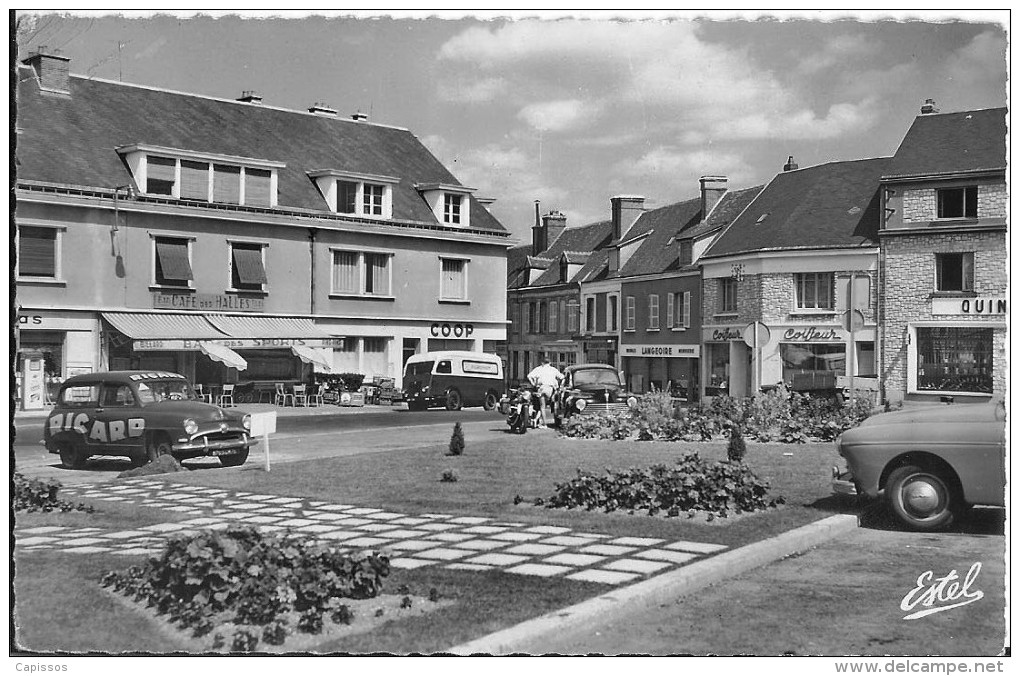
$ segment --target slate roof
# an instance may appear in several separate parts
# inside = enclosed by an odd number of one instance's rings
[[[569,264],[582,264],[586,263],[592,252],[586,252],[564,251],[561,257],[563,259]]]
[[[884,178],[926,176],[981,171],[1004,171],[1006,167],[1006,121],[1007,109],[1003,107],[962,112],[920,115],[915,118],[885,173]]]
[[[70,96],[42,95],[32,68],[18,66],[18,180],[107,189],[128,184],[132,178],[115,147],[140,144],[282,162],[287,165],[279,170],[279,208],[327,212],[327,205],[307,172],[326,169],[399,177],[400,181],[393,189],[393,220],[439,225],[415,183],[461,184],[410,131],[371,123],[169,91],[70,75]],[[505,228],[471,195],[471,229],[506,233]]]
[[[709,258],[762,250],[846,248],[877,246],[880,213],[879,182],[891,164],[891,158],[875,158],[862,160],[834,162],[778,174],[716,240],[702,258]]]
[[[612,236],[612,222],[607,220],[581,226],[565,228],[557,238],[547,249],[540,254],[541,259],[558,260],[565,251],[574,254],[591,252],[607,246]],[[528,276],[525,268],[527,261],[532,259],[531,252],[531,244],[511,248],[508,252],[508,288],[520,288],[528,286]],[[539,276],[531,286],[541,286],[559,283],[559,265],[551,265]],[[573,279],[579,279],[580,272]]]
[[[547,269],[554,262],[552,258],[533,256],[527,256],[527,265],[532,268]]]
[[[605,248],[592,252],[588,260],[578,273],[574,276],[573,281],[584,282],[591,282],[603,280],[608,277],[609,250]]]
[[[760,185],[740,190],[726,192],[711,211],[707,219],[685,230],[679,235],[683,238],[699,238],[721,229],[730,224],[740,213],[763,189],[765,185]]]
[[[701,221],[700,197],[644,212],[630,230],[650,233],[616,275],[624,277],[661,272],[677,267],[679,249],[675,242],[669,245],[669,240],[686,228],[690,228]],[[627,239],[632,239],[629,232]]]

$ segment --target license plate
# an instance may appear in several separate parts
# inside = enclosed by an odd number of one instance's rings
[[[221,449],[217,450],[210,451],[210,456],[219,456],[232,455],[238,452],[236,449]]]

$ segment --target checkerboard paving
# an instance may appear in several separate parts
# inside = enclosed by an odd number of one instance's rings
[[[501,573],[577,580],[612,585],[626,584],[679,567],[726,549],[725,545],[641,537],[616,537],[605,534],[575,531],[561,526],[524,524],[483,517],[434,513],[404,514],[373,507],[193,486],[150,478],[136,478],[112,484],[84,484],[61,489],[74,500],[132,502],[185,515],[187,519],[118,531],[57,526],[15,528],[18,551],[58,550],[74,553],[111,553],[129,556],[159,554],[166,539],[180,534],[249,524],[267,531],[288,531],[347,550],[374,549],[389,551],[393,567],[411,569],[430,566],[465,571],[497,571]]]

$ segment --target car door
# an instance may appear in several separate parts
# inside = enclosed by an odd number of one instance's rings
[[[90,442],[102,447],[105,453],[115,455],[135,455],[143,450],[144,422],[142,408],[130,384],[121,382],[104,382],[101,389],[99,406],[96,410],[96,421],[90,434]]]

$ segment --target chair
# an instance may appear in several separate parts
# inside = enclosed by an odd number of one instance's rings
[[[276,383],[275,388],[274,405],[279,406],[286,406],[288,398],[291,400],[291,405],[294,406],[294,395],[286,392],[285,391],[283,383]]]
[[[321,384],[314,387],[308,398],[310,406],[319,406],[324,405],[323,397],[322,393],[323,387]]]
[[[208,393],[204,392],[203,385],[199,384],[195,384],[195,391],[198,397],[203,401],[207,403],[213,403],[213,397],[212,393]]]
[[[306,385],[295,385],[293,388],[293,405],[296,407],[300,403],[303,407],[308,407],[308,397],[306,393]]]
[[[233,395],[235,385],[231,384],[224,384],[222,393],[218,399],[218,405],[221,407],[226,407],[228,400],[230,407],[235,407]]]

